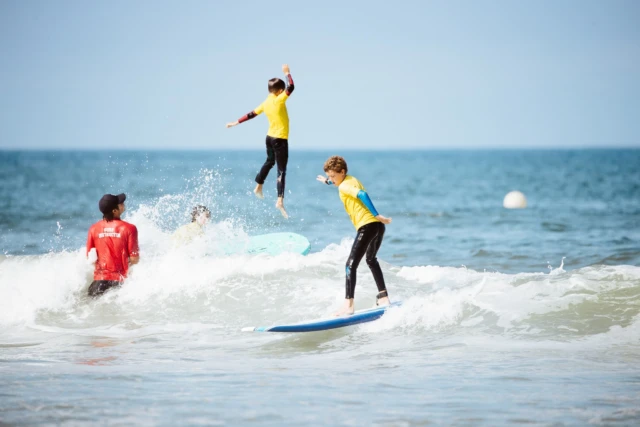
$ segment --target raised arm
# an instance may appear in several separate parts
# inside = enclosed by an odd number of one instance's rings
[[[287,96],[291,95],[295,88],[293,80],[291,75],[290,72],[289,66],[285,63],[282,67],[282,69],[286,77],[287,81],[287,86],[285,90]]]

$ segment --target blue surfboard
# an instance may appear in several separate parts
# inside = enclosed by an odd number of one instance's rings
[[[319,331],[344,327],[358,324],[373,321],[381,317],[388,309],[401,306],[402,302],[395,302],[388,306],[378,307],[356,311],[354,314],[340,317],[335,317],[310,321],[287,325],[281,325],[253,327],[247,327],[241,329],[245,332],[306,332]]]
[[[310,243],[307,238],[299,234],[287,232],[282,232],[278,233],[273,233],[251,236],[247,239],[243,239],[231,240],[223,243],[218,247],[225,255],[240,254],[259,254],[263,253],[274,256],[286,252],[295,253],[303,255],[307,255],[310,250]]]

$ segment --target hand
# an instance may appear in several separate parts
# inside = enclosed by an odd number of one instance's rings
[[[230,128],[235,126],[239,124],[239,122],[237,121],[235,122],[231,122],[226,124],[226,128]]]
[[[325,184],[327,183],[327,178],[325,176],[319,175],[318,175],[316,179],[318,179],[316,180],[322,183]]]
[[[288,64],[283,64],[282,69],[282,70],[286,76],[287,75],[290,74],[290,70]]]
[[[87,258],[87,263],[93,265],[97,260],[97,253],[95,248],[93,248],[87,253],[86,260]]]
[[[378,216],[374,217],[384,224],[389,224],[392,222],[392,218],[388,218],[381,215],[376,215]]]

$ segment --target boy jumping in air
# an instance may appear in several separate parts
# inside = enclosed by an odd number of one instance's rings
[[[385,224],[390,224],[393,220],[378,214],[363,186],[356,178],[347,174],[347,164],[343,157],[337,156],[331,156],[323,166],[328,178],[318,174],[317,180],[328,185],[333,184],[339,188],[339,196],[344,205],[345,209],[357,231],[357,235],[353,244],[350,255],[346,264],[346,290],[345,303],[335,316],[354,314],[354,297],[356,281],[356,271],[361,260],[366,252],[366,261],[374,277],[378,290],[375,304],[383,306],[390,304],[382,271],[377,259],[377,253],[381,245],[385,230]]]
[[[288,65],[284,64],[282,69],[287,79],[287,86],[283,80],[276,78],[270,79],[268,83],[269,94],[265,101],[254,110],[242,117],[237,121],[226,124],[227,129],[251,119],[264,112],[269,122],[269,127],[266,138],[266,144],[267,158],[255,179],[257,185],[253,191],[258,198],[263,199],[262,187],[269,172],[276,163],[278,168],[277,187],[278,199],[275,206],[280,211],[284,218],[289,218],[283,204],[285,184],[286,170],[288,159],[288,145],[289,121],[286,102],[294,89],[294,85]]]

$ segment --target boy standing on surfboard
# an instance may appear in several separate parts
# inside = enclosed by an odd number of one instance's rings
[[[267,159],[255,179],[257,185],[253,191],[258,198],[263,199],[262,187],[269,172],[276,163],[278,170],[277,187],[278,199],[275,206],[280,211],[284,218],[289,218],[283,204],[285,184],[286,170],[288,159],[288,145],[289,121],[286,102],[294,89],[294,84],[287,64],[283,64],[282,69],[287,79],[287,86],[283,80],[276,78],[269,79],[268,86],[269,94],[265,101],[254,110],[242,117],[237,121],[226,124],[227,129],[251,119],[264,112],[268,119],[269,125],[266,140]]]
[[[346,264],[346,293],[344,305],[335,315],[354,314],[354,297],[356,281],[356,271],[361,260],[366,252],[366,261],[374,277],[378,290],[376,305],[390,305],[382,271],[377,259],[377,253],[381,245],[385,230],[385,224],[390,224],[393,220],[379,214],[373,205],[363,185],[354,177],[347,174],[347,164],[344,158],[337,156],[332,156],[325,162],[324,167],[327,177],[318,174],[317,180],[328,185],[333,184],[339,188],[339,196],[344,205],[345,209],[357,231],[357,235],[352,247],[350,255]]]

